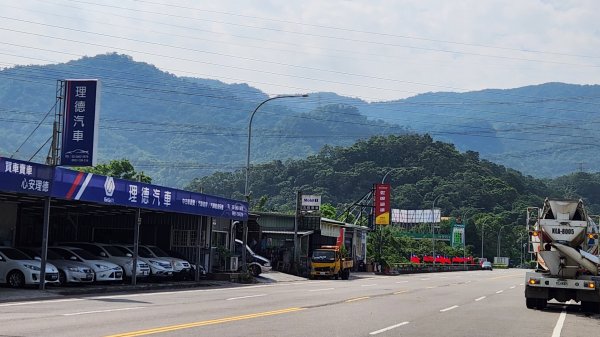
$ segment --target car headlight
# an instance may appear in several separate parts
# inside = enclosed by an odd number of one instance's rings
[[[110,268],[108,266],[100,264],[96,264],[96,267],[102,271],[109,270]]]
[[[66,268],[70,271],[75,272],[84,272],[83,268],[71,266],[71,267]]]
[[[23,264],[24,267],[29,269],[32,270],[36,271],[40,271],[40,267],[33,265],[27,264]]]

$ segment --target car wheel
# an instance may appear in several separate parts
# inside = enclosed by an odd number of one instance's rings
[[[260,275],[261,271],[259,266],[255,265],[251,265],[250,268],[250,270],[253,276],[256,277]]]
[[[25,283],[25,279],[23,273],[19,271],[12,271],[8,276],[8,284],[13,288],[20,288],[24,287]]]
[[[66,286],[67,284],[67,280],[65,271],[59,270],[59,285],[62,286]]]

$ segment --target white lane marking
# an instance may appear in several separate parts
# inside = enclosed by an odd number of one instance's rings
[[[524,286],[524,284],[522,283],[520,283],[519,286]]]
[[[364,287],[376,286],[378,284],[367,284],[363,285],[360,286]]]
[[[334,290],[336,288],[325,288],[321,289],[317,289],[309,290],[309,292],[313,292],[324,291]]]
[[[467,281],[464,283],[468,284],[472,282],[473,281],[468,280],[470,281]]]
[[[440,310],[440,312],[444,312],[455,309],[459,307],[458,305],[456,305]]]
[[[503,290],[498,290],[500,291],[496,291],[496,294],[499,294],[503,292]]]
[[[102,313],[113,312],[121,311],[134,310],[145,308],[146,307],[126,307],[128,308],[123,308],[111,309],[101,310],[89,311],[72,313],[62,314],[62,316],[72,316],[88,314]]]
[[[21,306],[24,305],[41,304],[52,303],[69,302],[82,301],[85,299],[62,299],[60,300],[35,301],[23,302],[16,302],[0,304],[0,307]]]
[[[419,280],[424,281],[428,280],[431,278],[422,278]]]
[[[516,286],[511,286],[510,289],[512,289],[516,288]]]
[[[552,337],[560,337],[563,325],[566,318],[566,306],[563,306],[563,309],[558,319],[555,327],[552,334]],[[567,304],[571,304],[573,300],[571,300],[567,302]]]
[[[481,296],[483,297],[480,297],[474,300],[476,301],[480,301],[486,298],[486,296]]]
[[[155,292],[132,294],[106,295],[104,296],[94,296],[85,298],[69,299],[40,300],[36,301],[28,301],[5,303],[0,304],[0,307],[22,306],[26,305],[45,304],[50,304],[64,302],[68,302],[85,301],[107,299],[112,299],[133,298],[137,297],[160,296],[177,294],[202,293],[206,292],[233,291],[280,286],[280,285],[258,285],[250,286],[230,287],[222,288],[202,289],[180,290],[160,292]],[[312,284],[329,282],[333,281],[315,281],[310,283]],[[300,284],[307,284],[305,281]]]
[[[256,295],[252,295],[236,297],[229,298],[225,299],[228,301],[233,300],[244,299],[258,297],[266,296],[268,294],[258,294]]]
[[[438,286],[430,286],[426,287],[426,289],[433,289],[437,287]]]
[[[375,335],[383,332],[388,331],[395,328],[408,324],[410,323],[407,321],[394,325],[390,326],[379,330],[371,332],[370,335]]]
[[[397,284],[406,283],[409,281],[399,281],[394,283],[396,283]]]
[[[441,276],[443,277],[439,277],[442,279],[446,279],[449,277]]]

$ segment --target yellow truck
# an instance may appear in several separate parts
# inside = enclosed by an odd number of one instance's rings
[[[336,246],[322,246],[322,247],[313,251],[311,259],[311,266],[309,278],[314,279],[319,277],[323,277],[347,280],[350,275],[350,270],[353,266],[353,260],[345,258],[342,255],[340,247]]]

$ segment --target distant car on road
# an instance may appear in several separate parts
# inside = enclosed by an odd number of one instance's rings
[[[484,261],[486,262],[483,262],[481,268],[482,266],[482,270],[488,270],[492,271],[493,269],[492,263],[488,261]]]

